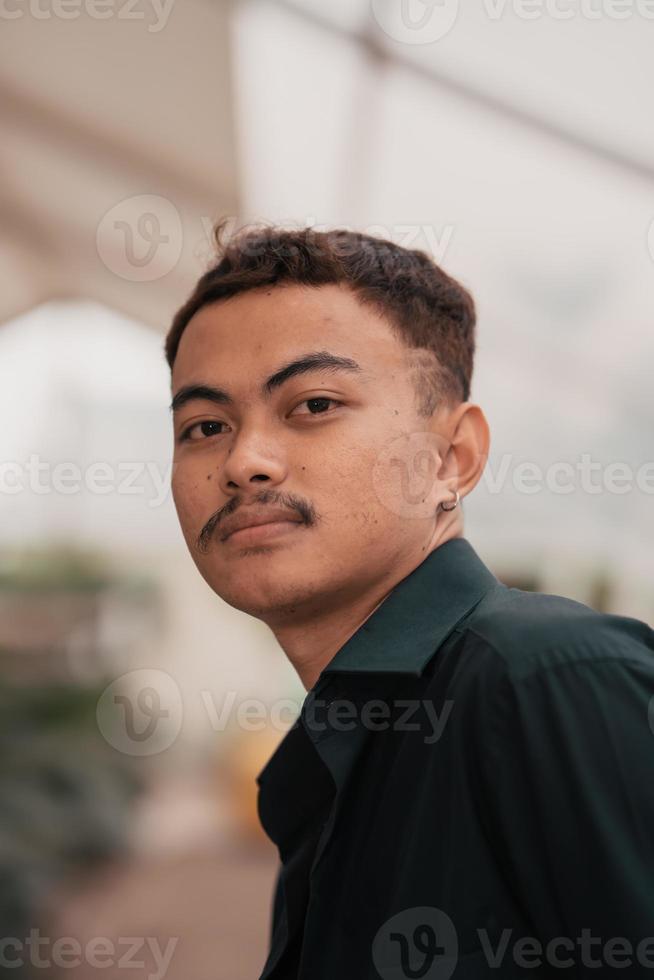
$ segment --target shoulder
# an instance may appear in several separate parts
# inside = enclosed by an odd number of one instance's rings
[[[584,604],[565,597],[510,588],[498,583],[455,628],[446,647],[436,658],[426,687],[452,700],[465,723],[468,738],[481,745],[502,732],[512,741],[528,730],[558,726],[565,717],[571,724],[596,726],[609,716],[621,723],[627,713],[635,714],[642,735],[654,732],[654,632],[646,623],[631,617],[597,612]]]
[[[476,658],[476,666],[517,683],[534,675],[564,669],[568,665],[598,665],[605,662],[636,663],[654,670],[654,631],[644,622],[632,617],[598,612],[585,604],[562,596],[510,588],[500,584],[483,599],[456,631],[463,645],[484,653]]]
[[[599,613],[584,604],[559,596],[500,587],[494,588],[456,628],[443,666],[449,693],[472,753],[499,767],[530,743],[535,756],[543,756],[557,744],[587,746],[586,757],[596,754],[605,757],[617,743],[649,748],[654,730],[654,632],[646,623],[631,617]]]
[[[633,730],[635,742],[649,745],[654,726],[654,631],[645,623],[632,617],[603,613],[565,597],[502,587],[494,588],[456,629],[452,652],[451,697],[466,720],[467,737],[483,756],[497,760],[522,750],[527,742],[533,741],[535,754],[545,753],[565,730],[567,746],[589,738],[597,751],[604,753],[608,746],[598,747],[600,738],[611,740],[611,733]],[[495,757],[493,743],[504,746]]]

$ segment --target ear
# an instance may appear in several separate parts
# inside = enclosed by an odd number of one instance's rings
[[[470,402],[463,402],[445,413],[439,412],[434,418],[434,429],[450,444],[438,474],[439,480],[451,483],[451,490],[458,489],[461,498],[465,497],[478,483],[486,466],[490,444],[490,428],[481,407]]]

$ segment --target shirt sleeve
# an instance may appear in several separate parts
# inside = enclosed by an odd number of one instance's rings
[[[632,946],[634,965],[639,942],[644,965],[654,969],[654,668],[654,650],[640,645],[634,657],[617,652],[570,658],[515,675],[506,670],[485,692],[478,716],[478,754],[483,794],[483,811],[494,850],[508,884],[537,937],[543,943],[562,937],[573,941],[581,976],[596,975],[597,965],[608,966],[606,942],[616,965],[622,960],[622,973],[629,965],[626,941]],[[598,939],[580,961],[583,936]],[[592,967],[589,959],[605,956]]]

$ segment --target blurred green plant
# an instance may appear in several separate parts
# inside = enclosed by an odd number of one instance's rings
[[[96,705],[102,689],[65,685],[45,687],[9,686],[0,682],[0,897],[0,935],[25,937],[38,922],[41,906],[50,888],[72,871],[89,868],[104,860],[122,855],[128,848],[128,831],[132,805],[143,785],[130,757],[115,752],[103,739],[96,724]]]
[[[148,578],[112,568],[105,555],[62,542],[0,555],[0,598],[11,625],[0,645],[0,662],[6,673],[0,680],[0,936],[24,939],[39,922],[50,891],[72,873],[89,870],[104,861],[122,856],[129,849],[129,830],[133,804],[144,784],[134,758],[117,752],[101,737],[96,718],[97,704],[108,680],[86,684],[65,676],[57,678],[50,661],[58,649],[28,649],[18,642],[21,628],[27,630],[28,644],[43,643],[50,629],[75,626],[78,617],[94,609],[96,598],[107,589],[140,603],[156,594],[156,585]],[[13,977],[29,976],[29,969],[12,970]],[[83,603],[59,605],[67,596]],[[36,634],[27,627],[38,623]],[[61,608],[62,616],[52,615]]]
[[[119,587],[125,591],[136,592],[149,591],[155,586],[149,577],[133,573],[113,572],[108,566],[106,557],[100,553],[65,544],[51,544],[44,548],[34,548],[0,556],[0,590],[37,592],[66,591],[94,592],[110,587]]]

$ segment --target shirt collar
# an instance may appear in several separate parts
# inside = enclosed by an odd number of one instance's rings
[[[403,673],[420,676],[436,651],[456,626],[490,589],[501,584],[484,563],[465,537],[451,538],[432,551],[410,574],[400,581],[373,613],[338,651],[322,671],[317,684],[329,675],[345,672]]]
[[[306,750],[310,742],[331,775],[337,794],[341,793],[356,761],[371,735],[370,729],[357,721],[352,729],[344,730],[327,725],[304,724],[322,695],[344,687],[349,699],[377,697],[382,687],[380,674],[386,675],[394,685],[393,675],[411,675],[419,677],[453,629],[489,591],[502,586],[465,538],[453,538],[438,547],[399,583],[324,668],[315,686],[307,693],[300,717],[285,735],[256,780],[259,785],[258,807],[260,820],[269,837],[285,849],[296,825],[293,807],[300,806],[292,794],[306,795],[311,780],[321,778],[311,767],[312,756]],[[321,859],[333,828],[337,812],[333,807],[317,845],[312,870]]]

